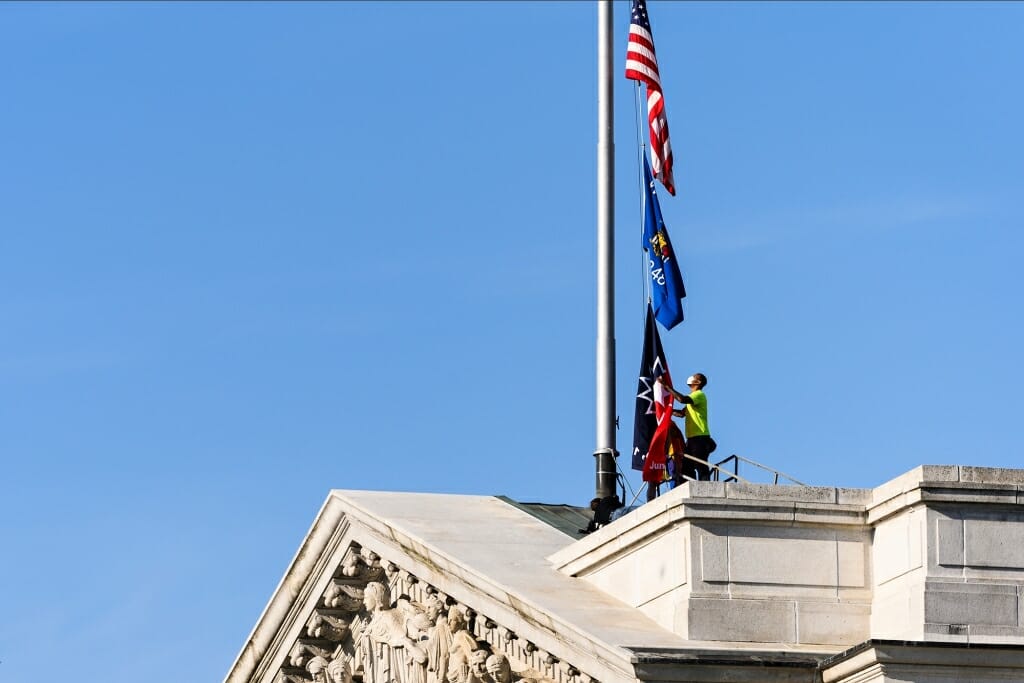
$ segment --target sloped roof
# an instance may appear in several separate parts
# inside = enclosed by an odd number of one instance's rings
[[[504,496],[496,496],[501,500],[520,509],[541,521],[573,538],[582,538],[585,534],[580,531],[586,528],[591,519],[593,514],[589,509],[565,504],[530,503],[520,502]]]

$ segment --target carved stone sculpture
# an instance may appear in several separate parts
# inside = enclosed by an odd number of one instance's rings
[[[307,666],[310,661],[318,657],[325,658],[330,653],[314,643],[300,641],[295,643],[290,651],[288,660],[292,666],[300,668]]]
[[[308,661],[305,668],[312,676],[313,683],[352,683],[352,676],[345,658],[340,658],[330,661],[325,657],[321,656],[315,656]]]
[[[330,662],[327,667],[327,673],[328,683],[352,683],[352,676],[350,668],[346,660],[341,657]]]
[[[470,652],[469,661],[468,683],[490,683],[490,677],[486,668],[486,662],[491,653],[487,650],[481,649],[475,649]]]
[[[355,578],[359,576],[362,572],[362,563],[359,555],[349,552],[343,559],[341,565],[341,574],[346,577]]]
[[[467,621],[462,611],[456,607],[452,607],[448,613],[447,625],[451,640],[447,658],[448,664],[445,670],[447,683],[473,683],[470,679],[470,667],[472,654],[477,648],[476,640],[468,630]]]
[[[364,683],[424,683],[427,658],[426,650],[410,638],[408,632],[408,620],[417,612],[410,602],[405,601],[397,608],[390,605],[390,591],[383,582],[370,582],[364,590],[364,605],[370,615],[367,623],[363,626],[357,648],[357,658],[362,669]]]
[[[427,666],[427,683],[444,683],[448,665],[449,653],[452,643],[452,634],[448,624],[448,620],[443,612],[444,604],[438,596],[434,594],[429,596],[424,605],[424,614],[433,625],[430,630],[425,645],[428,657]]]
[[[328,640],[335,642],[341,642],[348,632],[348,624],[343,620],[339,618],[314,612],[313,616],[307,621],[306,628],[307,635],[312,638]]]
[[[363,598],[362,591],[356,587],[334,581],[326,590],[323,597],[324,606],[331,608],[342,609],[352,611],[357,610],[363,602]]]
[[[316,605],[273,680],[277,683],[340,683],[557,683],[597,683],[592,679],[490,617],[476,611],[401,566],[383,559],[371,550],[354,543],[348,547]],[[401,594],[393,603],[392,596],[406,590],[409,595]]]
[[[506,657],[499,653],[494,653],[488,657],[485,664],[491,683],[513,683],[513,677],[510,663]]]
[[[327,673],[328,663],[327,659],[321,656],[315,656],[308,661],[305,668],[312,675],[314,683],[328,683],[327,678]]]

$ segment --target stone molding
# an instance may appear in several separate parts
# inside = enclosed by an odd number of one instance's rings
[[[871,490],[871,500],[867,507],[867,522],[873,525],[906,509],[925,504],[932,505],[946,503],[962,506],[978,504],[1015,506],[1024,505],[1024,470],[948,465],[922,465],[876,488]]]
[[[886,683],[890,681],[914,681],[918,683],[945,683],[951,680],[979,683],[1017,681],[1024,680],[1024,646],[991,644],[977,645],[970,648],[950,644],[914,641],[882,640],[870,640],[821,662],[820,667],[822,683]]]

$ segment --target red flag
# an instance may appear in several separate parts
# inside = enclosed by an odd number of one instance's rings
[[[673,407],[674,397],[665,387],[663,382],[671,386],[671,379],[667,369],[654,385],[654,406],[657,425],[651,441],[645,461],[642,476],[643,481],[659,483],[667,479],[666,458],[670,426],[672,422]]]
[[[673,158],[658,65],[645,0],[633,0],[629,38],[627,49],[625,74],[627,78],[645,83],[647,88],[648,118],[652,168],[656,178],[661,181],[671,195],[675,195],[675,191],[672,168]]]

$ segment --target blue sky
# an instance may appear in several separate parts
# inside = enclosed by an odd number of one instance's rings
[[[85,682],[219,680],[226,672],[331,487],[504,494],[523,500],[585,504],[593,494],[595,273],[596,13],[594,3],[406,3],[0,4],[0,383],[0,530],[5,548],[0,569],[0,680],[38,683],[71,669]],[[819,485],[874,486],[923,462],[1017,467],[1021,385],[1024,183],[1023,4],[895,3],[650,3],[675,154],[678,197],[660,196],[689,292],[686,322],[662,337],[674,375],[706,372],[717,455],[739,453]],[[618,449],[628,454],[643,316],[634,96],[631,82],[616,78]],[[616,7],[616,74],[622,71],[628,3]]]

